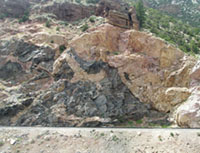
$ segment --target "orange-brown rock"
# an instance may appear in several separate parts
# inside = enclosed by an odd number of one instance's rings
[[[83,35],[73,40],[69,45],[70,47],[74,48],[79,56],[86,60],[92,59],[105,61],[111,66],[117,68],[123,82],[126,84],[133,94],[143,102],[152,104],[158,110],[166,112],[173,110],[174,106],[183,103],[190,96],[191,92],[189,90],[190,78],[190,72],[196,61],[193,57],[186,56],[182,51],[160,39],[146,33],[133,30],[129,30],[127,31],[111,25],[106,24],[98,28],[91,30],[91,32]]]
[[[119,12],[114,10],[113,10],[109,11],[109,13],[107,19],[109,21],[106,21],[112,25],[117,26],[123,28],[130,29],[134,28],[134,29],[138,30],[139,24],[138,26],[138,22],[136,18],[134,18],[134,15],[133,15],[129,17],[129,15],[124,13]]]

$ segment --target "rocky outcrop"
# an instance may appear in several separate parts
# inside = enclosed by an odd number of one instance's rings
[[[152,104],[157,110],[166,112],[173,111],[174,107],[186,101],[191,94],[190,87],[190,74],[195,64],[196,60],[195,58],[187,56],[182,52],[178,49],[157,38],[145,33],[132,30],[126,31],[120,31],[121,29],[114,27],[110,25],[103,25],[89,34],[86,34],[75,40],[69,45],[77,51],[78,55],[85,59],[94,59],[94,52],[97,60],[102,60],[108,63],[109,65],[118,69],[118,72],[122,80],[131,91],[139,100],[143,102]]]
[[[47,70],[51,72],[53,69],[52,65],[54,60],[55,52],[51,48],[47,47],[40,47],[36,45],[26,42],[22,40],[13,39],[9,41],[2,41],[1,43],[0,52],[2,56],[0,58],[1,59],[0,66],[0,78],[4,80],[11,81],[12,79],[12,83],[16,84],[24,81],[28,81],[27,76],[30,80],[32,76],[33,77],[32,79],[37,76],[34,76],[35,73],[32,71],[37,71],[35,72],[41,71],[46,74],[47,73],[40,69],[40,67],[42,67]]]
[[[134,96],[122,81],[117,69],[109,66],[106,62],[101,60],[87,59],[81,57],[75,49],[67,49],[54,63],[54,50],[47,47],[42,47],[20,40],[16,40],[14,39],[6,42],[2,41],[0,51],[5,59],[1,64],[6,68],[6,60],[10,59],[14,64],[15,66],[19,64],[22,69],[11,78],[0,78],[5,81],[0,82],[0,89],[1,93],[0,97],[1,101],[0,108],[0,125],[34,126],[38,125],[43,126],[87,126],[91,127],[102,126],[112,126],[128,119],[135,120],[135,121],[144,119],[147,125],[151,123],[165,125],[171,123],[167,120],[168,114],[163,113],[153,110],[150,104],[143,104]],[[10,70],[16,70],[10,66],[9,66]],[[4,69],[0,69],[2,73]]]
[[[192,95],[179,107],[178,108],[175,113],[175,118],[179,126],[189,128],[187,127],[194,128],[199,128],[200,126],[200,110],[199,93],[199,89],[196,89]]]
[[[129,5],[121,0],[100,0],[98,4],[97,3],[96,15],[99,16],[104,16],[105,14],[105,10],[116,10],[122,13],[124,13],[128,14]]]
[[[108,19],[108,23],[113,24],[111,25],[117,26],[123,28],[129,29],[132,28],[130,22],[129,18],[127,14],[125,14],[115,11],[109,11]]]
[[[134,8],[130,8],[130,7],[127,3],[123,2],[120,0],[108,1],[102,0],[98,3],[96,11],[96,15],[98,15],[102,16],[107,17],[107,22],[115,26],[117,26],[123,28],[130,29],[134,28],[136,30],[140,29],[139,28],[139,23],[136,16],[136,12]]]
[[[199,70],[199,65],[196,59],[185,54],[175,47],[168,44],[162,40],[143,32],[121,28],[108,24],[104,24],[97,27],[89,29],[84,34],[73,39],[66,39],[64,34],[43,32],[39,29],[32,33],[26,32],[27,36],[19,36],[15,39],[8,38],[0,41],[0,112],[0,125],[13,125],[34,126],[38,125],[47,126],[112,126],[121,122],[121,120],[144,120],[147,124],[154,123],[158,123],[162,125],[171,124],[167,120],[169,113],[174,113],[174,118],[180,126],[189,127],[199,127],[199,108],[198,104]],[[62,43],[68,48],[58,54],[59,58],[56,58],[55,52]],[[193,117],[193,121],[188,119]]]
[[[179,126],[185,127],[198,128],[200,127],[200,104],[199,100],[200,94],[199,95],[200,83],[199,81],[200,77],[200,68],[199,61],[198,61],[190,73],[190,90],[192,94],[191,95],[183,104],[179,106],[175,113],[175,117],[177,122]]]

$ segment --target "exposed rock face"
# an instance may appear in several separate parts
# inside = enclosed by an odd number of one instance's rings
[[[33,73],[29,73],[31,72],[37,67],[41,67],[46,68],[50,73],[53,69],[52,65],[54,60],[55,53],[51,48],[47,47],[41,47],[22,41],[24,40],[20,40],[12,39],[14,40],[6,41],[2,41],[1,43],[0,52],[2,56],[0,57],[1,61],[0,72],[0,78],[4,80],[10,80],[16,83],[25,81],[27,76],[30,79],[31,76],[34,77]],[[39,71],[39,70],[40,69],[36,70]]]
[[[93,57],[91,48],[95,48],[95,54],[98,55],[97,58],[109,63],[109,65],[118,69],[118,72],[122,80],[128,87],[136,97],[140,99],[140,101],[152,104],[155,108],[161,111],[167,112],[173,109],[176,105],[181,103],[185,101],[190,95],[189,86],[190,82],[189,75],[190,77],[190,72],[195,63],[196,60],[190,57],[185,56],[183,52],[167,44],[163,41],[145,33],[140,32],[132,30],[124,32],[115,27],[109,25],[105,25],[95,31],[90,33],[82,36],[78,39],[74,40],[70,45],[74,48],[82,58],[88,59],[92,59]],[[117,51],[119,55],[112,55]]]
[[[162,124],[169,124],[167,117],[164,113],[160,113],[152,110],[150,104],[143,104],[131,94],[130,90],[124,85],[118,73],[117,69],[112,68],[103,62],[93,61],[85,61],[78,56],[74,50],[69,50],[62,54],[69,55],[63,57],[70,57],[70,59],[60,58],[57,59],[54,66],[54,72],[55,82],[50,83],[48,78],[41,78],[29,80],[28,84],[24,83],[24,84],[11,89],[7,88],[2,102],[0,106],[1,111],[0,118],[0,123],[4,125],[15,125],[32,126],[36,125],[49,126],[110,126],[116,122],[118,122],[118,118],[123,117],[124,119],[129,118],[136,120],[141,119],[145,117],[152,122],[151,117],[158,118],[158,120],[152,121],[156,123],[161,120]],[[87,77],[83,78],[77,74],[77,71],[73,72],[73,68],[77,66],[70,67],[73,59],[80,67]],[[36,84],[46,86],[44,82],[40,82],[44,79],[51,84],[46,88],[38,88]],[[103,75],[98,82],[94,80],[90,81],[90,77],[94,77],[91,75]],[[12,97],[8,97],[5,95],[9,95],[12,89]],[[77,78],[78,81],[74,81],[75,74]],[[2,83],[2,89],[6,87]],[[30,89],[31,92],[27,93]],[[104,73],[101,74],[102,70]]]
[[[199,106],[198,102],[199,72],[199,65],[195,58],[186,55],[178,49],[151,35],[146,33],[133,30],[128,30],[107,24],[89,30],[88,32],[67,42],[64,35],[45,34],[39,32],[23,38],[30,38],[26,40],[17,39],[5,40],[0,40],[0,102],[0,125],[17,125],[30,126],[34,125],[53,126],[110,126],[118,122],[121,118],[137,120],[145,118],[151,123],[155,123],[170,124],[167,120],[168,112],[173,112],[175,108],[178,108],[175,114],[175,119],[180,126],[195,127],[199,127]],[[55,54],[57,47],[64,43],[68,47],[57,59]],[[51,40],[55,40],[55,46],[51,44]],[[192,116],[194,120],[189,120]],[[162,112],[155,111],[156,109]]]
[[[75,21],[89,17],[95,13],[95,6],[88,6],[80,5],[72,3],[67,2],[59,3],[54,2],[52,5],[49,5],[43,8],[42,11],[49,13],[52,13],[56,15],[57,19],[58,19],[66,21]]]
[[[1,0],[0,3],[0,14],[2,14],[8,17],[19,17],[23,16],[26,11],[28,11],[28,10],[30,6],[30,4],[28,0],[13,0],[15,1],[11,0]]]
[[[108,19],[108,23],[113,24],[111,25],[117,26],[123,28],[129,29],[132,28],[130,24],[130,21],[127,14],[124,14],[119,12],[113,11],[109,11]]]
[[[198,128],[200,127],[200,103],[199,99],[200,95],[199,93],[200,85],[199,78],[200,80],[200,69],[199,60],[193,68],[190,74],[190,78],[191,80],[190,85],[191,89],[190,89],[192,93],[190,97],[179,107],[175,113],[175,117],[179,126],[185,127]]]
[[[105,11],[108,7],[109,10],[116,10],[123,13],[128,13],[129,4],[128,6],[128,4],[123,2],[124,1],[118,0],[100,0],[97,6],[96,13],[97,16],[103,16],[105,15],[104,12],[105,14],[104,9]]]
[[[96,11],[96,15],[100,15],[101,16],[107,17],[108,21],[108,23],[113,24],[111,25],[117,26],[122,28],[131,29],[133,28],[137,30],[139,29],[139,23],[136,16],[136,12],[134,8],[131,9],[131,13],[130,10],[130,6],[120,0],[108,1],[110,0],[102,0],[98,3]]]
[[[199,98],[200,94],[199,93],[199,89],[196,89],[195,93],[194,93],[189,97],[187,101],[178,108],[176,112],[176,120],[179,126],[184,127],[199,128],[200,126],[200,105]]]

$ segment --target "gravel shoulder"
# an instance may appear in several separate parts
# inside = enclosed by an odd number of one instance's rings
[[[99,128],[48,128],[35,127],[37,128],[29,127],[0,127],[0,153],[199,153],[200,147],[200,129],[133,129],[129,128],[125,129]]]

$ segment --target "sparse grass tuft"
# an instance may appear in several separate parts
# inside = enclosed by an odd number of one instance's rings
[[[58,27],[56,27],[56,31],[60,31],[60,28]]]
[[[142,124],[143,123],[142,119],[138,120],[135,122],[138,124]]]
[[[0,147],[4,145],[4,142],[0,141]]]
[[[95,22],[96,18],[95,16],[91,16],[89,19],[90,22],[93,23]]]
[[[170,136],[174,137],[174,135],[171,131]]]
[[[88,24],[83,24],[85,25],[81,26],[81,31],[84,32],[89,28]]]
[[[29,20],[29,12],[27,12],[19,19],[19,23],[21,23],[25,22]]]
[[[46,27],[48,28],[52,27],[51,26],[50,20],[47,20],[45,24]]]
[[[119,139],[115,134],[112,138],[112,141],[118,141]]]
[[[60,53],[62,53],[66,48],[66,46],[64,45],[60,45],[59,48]]]

